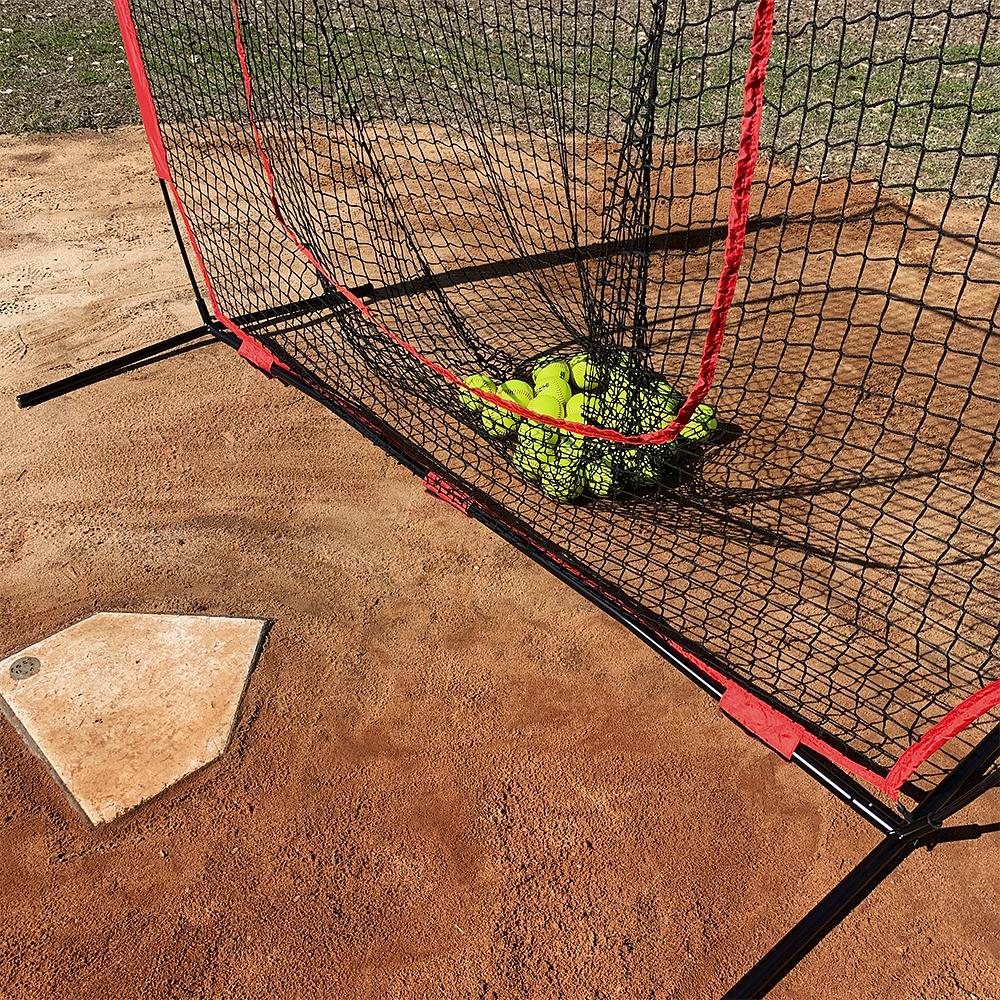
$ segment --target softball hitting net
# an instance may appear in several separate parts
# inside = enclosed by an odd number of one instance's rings
[[[241,353],[266,371],[293,371],[371,426],[388,428],[433,473],[428,484],[460,506],[476,501],[631,615],[684,644],[706,671],[752,696],[722,699],[726,710],[782,751],[804,742],[890,796],[921,789],[947,766],[964,729],[1000,701],[997,679],[998,373],[1000,54],[995,19],[985,3],[878,4],[879,11],[786,3],[547,0],[426,4],[416,0],[117,0],[157,171],[172,189],[214,318],[239,339]]]

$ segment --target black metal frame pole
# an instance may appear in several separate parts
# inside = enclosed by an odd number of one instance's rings
[[[206,324],[124,354],[86,370],[81,371],[17,396],[17,406],[24,408],[34,406],[65,394],[126,372],[141,365],[169,355],[203,335],[222,341],[235,349],[239,349],[239,340],[218,323],[210,320]],[[235,322],[239,326],[262,322],[276,318],[290,318],[315,308],[341,306],[344,300],[336,292],[333,296],[327,295],[316,296],[291,305],[278,307],[236,317]],[[360,295],[368,294],[371,286],[362,286],[354,292]],[[295,384],[303,391],[309,391],[304,381]]]
[[[98,365],[21,394],[16,397],[17,405],[22,408],[28,408],[115,376],[141,364],[147,363],[189,344],[200,336],[209,334],[212,317],[199,287],[182,234],[174,206],[165,182],[161,178],[159,185],[171,226],[203,325],[124,354]]]
[[[107,379],[183,347],[201,335],[210,335],[237,348],[239,344],[215,321],[199,286],[178,219],[175,207],[166,184],[161,178],[159,184],[171,226],[200,317],[203,325],[125,354],[111,360],[17,396],[17,406],[24,408],[34,406],[73,391]],[[293,316],[319,306],[347,306],[347,300],[332,288],[328,280],[318,274],[325,293],[305,299],[300,302],[237,317],[235,323],[243,325],[283,316]],[[363,298],[373,296],[375,289],[369,282],[351,290],[354,295]]]
[[[961,793],[971,787],[981,795],[997,781],[984,783],[980,780],[1000,756],[1000,725],[996,725],[920,804],[906,823],[879,844],[757,962],[724,996],[723,1000],[761,1000],[832,930],[919,847],[932,845],[943,820],[970,803]]]
[[[990,786],[980,786],[976,794],[970,799],[963,794],[977,785],[1000,756],[1000,724],[996,724],[942,780],[934,790],[914,812],[914,819],[923,818],[935,829],[946,819],[969,804],[984,793]]]
[[[166,182],[161,179],[159,185],[174,235],[178,246],[185,270],[191,286],[202,323],[208,325],[212,320],[212,316],[197,281],[181,231],[173,202],[170,196]]]
[[[919,845],[915,842],[903,840],[895,833],[886,837],[843,879],[789,931],[724,995],[723,1000],[761,1000],[832,930],[909,856]]]
[[[202,326],[170,337],[127,353],[87,369],[77,372],[48,384],[16,396],[17,405],[22,408],[34,406],[78,389],[112,377],[159,358],[184,347],[200,337],[209,334],[209,328]]]

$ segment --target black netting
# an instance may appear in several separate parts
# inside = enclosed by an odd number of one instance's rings
[[[172,172],[223,312],[238,317],[320,296],[312,308],[254,323],[254,333],[361,410],[379,417],[435,465],[499,505],[509,518],[777,702],[875,767],[883,768],[954,706],[997,677],[997,573],[1000,230],[1000,30],[986,3],[922,3],[778,5],[743,263],[712,388],[677,442],[634,447],[522,423],[496,438],[514,418],[487,406],[485,418],[456,387],[340,299],[320,272],[361,295],[378,321],[430,361],[462,376],[530,380],[539,358],[587,355],[582,419],[629,436],[668,426],[697,379],[723,257],[755,9],[753,3],[592,0],[503,0],[499,3],[381,0],[133,0],[132,8]],[[534,469],[526,440],[542,442]],[[263,159],[273,170],[273,205]]]

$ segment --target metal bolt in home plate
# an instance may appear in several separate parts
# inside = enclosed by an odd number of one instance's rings
[[[32,676],[38,673],[41,666],[41,662],[38,658],[31,656],[26,656],[18,659],[10,665],[9,672],[11,677],[16,680],[24,679]]]

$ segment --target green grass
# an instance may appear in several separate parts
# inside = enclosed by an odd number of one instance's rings
[[[824,144],[804,150],[803,167],[829,172],[877,172],[885,161],[883,179],[890,184],[915,184],[920,191],[957,188],[966,193],[986,193],[996,164],[994,157],[976,158],[981,154],[996,154],[1000,122],[1000,47],[947,46],[916,55],[911,48],[905,59],[888,48],[875,52],[847,43],[835,58],[811,67],[793,55],[785,67],[780,58],[773,64],[767,92],[769,100],[790,110],[775,140],[778,149],[795,144],[800,136],[823,136]],[[856,95],[864,91],[864,108],[859,117]],[[974,80],[972,58],[979,56],[979,78]]]
[[[107,128],[138,121],[138,115],[111,0],[64,0],[47,11],[33,0],[0,0],[0,132],[60,131],[83,127]]]
[[[907,45],[905,61],[901,41],[888,33],[899,28],[892,19],[880,23],[874,49],[843,33],[836,22],[817,30],[811,51],[805,47],[809,31],[789,46],[776,37],[766,92],[772,129],[764,134],[779,154],[796,152],[804,169],[831,174],[846,172],[875,173],[886,163],[885,181],[922,190],[955,189],[984,193],[991,179],[1000,128],[1000,46],[948,40],[937,50],[933,40]],[[621,115],[630,100],[623,88],[609,85],[611,62],[630,58],[631,39],[620,39],[626,50],[563,53],[564,64],[556,65],[551,48],[542,47],[545,61],[533,65],[523,24],[514,44],[457,33],[443,44],[415,23],[397,38],[371,32],[362,25],[335,36],[332,53],[305,34],[306,51],[353,63],[367,82],[361,90],[361,114],[420,118],[427,115],[427,66],[434,65],[430,85],[462,91],[464,79],[477,75],[497,82],[512,106],[509,115],[529,126],[533,89],[557,87],[559,78],[590,68],[599,86],[577,86],[578,118],[566,124],[578,128],[605,118],[609,104]],[[39,11],[34,0],[0,0],[0,132],[62,131],[81,127],[109,128],[139,121],[111,0],[64,0],[56,10]],[[717,37],[709,42],[718,55],[705,60],[688,37],[665,49],[660,96],[666,108],[659,130],[676,130],[682,141],[693,139],[697,125],[700,141],[734,146],[740,99],[730,81],[734,70],[726,42],[731,23],[721,16]],[[210,34],[228,32],[228,16],[212,13],[213,30],[200,26],[191,32],[186,53],[204,50],[196,72],[232,82],[232,53],[219,51]],[[303,80],[317,90],[331,69],[324,59],[307,58]],[[324,104],[325,113],[338,116],[346,110],[333,97]],[[988,154],[955,157],[960,144],[965,154]],[[775,108],[782,109],[775,132]],[[972,79],[977,57],[980,77]],[[682,95],[667,107],[670,95]]]

